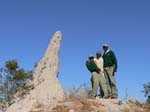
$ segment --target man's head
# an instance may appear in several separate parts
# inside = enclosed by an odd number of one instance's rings
[[[94,60],[94,57],[91,53],[89,56],[89,60],[91,61]]]
[[[101,57],[101,52],[99,50],[96,54],[96,57],[97,59]]]
[[[103,49],[105,53],[107,51],[109,47],[108,44],[103,44]]]

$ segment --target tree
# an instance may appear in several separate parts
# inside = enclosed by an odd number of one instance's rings
[[[145,96],[147,99],[147,103],[150,103],[150,82],[146,83],[148,84],[144,84],[144,91],[143,91],[145,95]]]
[[[20,68],[18,63],[17,60],[8,60],[10,61],[6,61],[5,66],[5,67],[0,69],[0,99],[6,102],[8,102],[9,105],[14,96],[17,92],[21,92],[24,87],[25,89],[26,84],[32,77],[33,72],[31,71],[26,71],[22,68]]]

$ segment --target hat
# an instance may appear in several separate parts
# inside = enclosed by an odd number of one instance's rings
[[[89,58],[94,57],[91,53],[89,56]]]
[[[99,52],[98,50],[96,54],[101,54],[100,50]]]
[[[103,44],[103,47],[108,47],[108,44]]]

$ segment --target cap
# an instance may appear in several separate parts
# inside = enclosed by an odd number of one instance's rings
[[[108,47],[108,44],[103,44],[103,47]]]
[[[89,58],[94,57],[91,53],[89,56]]]
[[[100,50],[99,52],[98,50],[96,54],[101,54]]]

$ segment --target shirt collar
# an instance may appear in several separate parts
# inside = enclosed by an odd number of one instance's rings
[[[104,53],[107,54],[110,50],[109,49]]]

